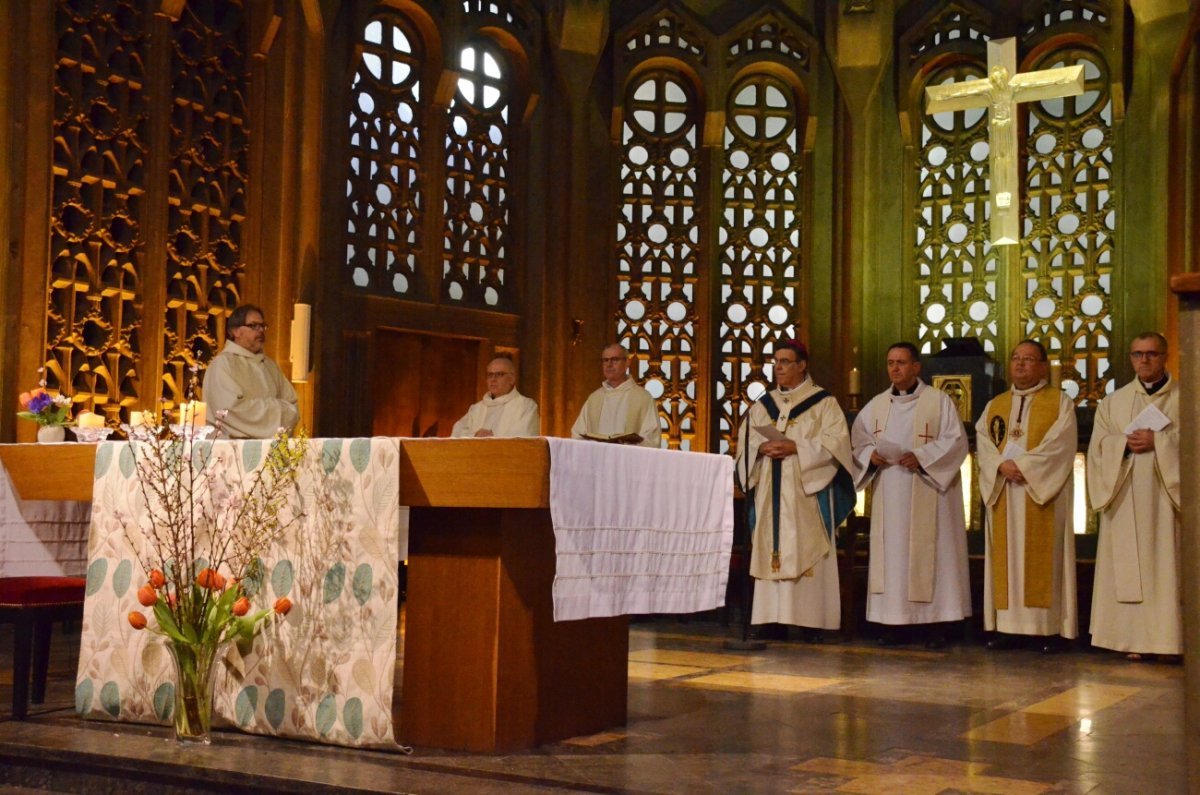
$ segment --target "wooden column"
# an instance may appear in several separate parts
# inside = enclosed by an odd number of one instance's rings
[[[1183,613],[1183,639],[1185,674],[1185,754],[1188,766],[1189,792],[1200,793],[1200,580],[1194,574],[1200,571],[1200,539],[1195,532],[1200,526],[1200,502],[1193,496],[1200,492],[1200,415],[1196,410],[1195,396],[1200,393],[1200,358],[1193,354],[1181,356],[1178,376],[1184,398],[1180,415],[1180,492],[1184,497],[1181,508],[1181,557]],[[1192,272],[1171,277],[1170,286],[1179,303],[1179,347],[1182,352],[1200,350],[1200,273]]]

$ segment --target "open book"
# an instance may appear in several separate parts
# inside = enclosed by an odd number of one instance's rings
[[[607,435],[589,434],[581,434],[582,438],[589,440],[617,444],[627,444],[634,445],[639,444],[643,441],[643,437],[636,433],[628,433]]]

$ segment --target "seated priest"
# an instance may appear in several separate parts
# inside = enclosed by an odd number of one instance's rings
[[[488,390],[481,399],[470,407],[467,412],[453,427],[451,436],[456,438],[471,437],[523,437],[538,436],[540,432],[540,419],[537,405],[534,400],[520,394],[516,388],[517,376],[515,364],[508,354],[499,354],[489,362],[486,372]]]
[[[248,304],[237,307],[228,319],[226,327],[226,342],[222,350],[210,363],[204,376],[203,389],[209,423],[217,426],[223,438],[271,438],[280,428],[290,432],[299,420],[296,392],[277,364],[263,353],[267,327],[262,309]]]
[[[589,396],[571,430],[572,438],[606,441],[660,448],[662,434],[657,405],[653,397],[629,375],[631,356],[620,344],[612,344],[603,349],[601,357],[603,384]]]

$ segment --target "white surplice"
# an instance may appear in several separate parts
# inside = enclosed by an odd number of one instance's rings
[[[755,624],[775,622],[813,628],[834,629],[840,628],[840,604],[836,549],[832,539],[833,529],[824,527],[816,495],[829,485],[841,467],[853,472],[848,430],[843,411],[832,395],[825,398],[790,422],[788,412],[820,390],[809,379],[791,391],[776,389],[770,393],[779,409],[779,418],[773,422],[761,401],[754,404],[743,421],[745,430],[738,452],[737,471],[744,487],[754,489],[756,517],[750,570],[755,582],[751,621]],[[759,448],[767,439],[754,428],[770,424],[797,444],[797,454],[783,459],[780,495],[780,569],[773,572],[770,561],[773,549],[772,459],[759,455]]]
[[[852,431],[853,454],[859,470],[856,485],[860,490],[872,483],[870,571],[867,606],[868,621],[896,625],[957,621],[971,615],[968,561],[960,469],[968,451],[967,437],[953,401],[944,393],[920,382],[912,394],[893,394],[891,388],[872,399],[856,419]],[[922,468],[915,473],[896,463],[880,468],[871,466],[871,456],[882,440],[886,451],[914,452]],[[933,582],[931,593],[910,592],[910,582],[915,578]],[[918,414],[930,417],[923,420],[917,428]]]
[[[997,470],[1004,459],[989,435],[988,420],[991,402],[985,409],[976,425],[976,436],[980,491],[987,508],[987,528],[985,538],[984,629],[1016,634],[1046,636],[1058,634],[1065,638],[1075,638],[1078,634],[1075,545],[1072,527],[1073,494],[1072,477],[1078,441],[1074,403],[1066,393],[1059,393],[1059,415],[1038,445],[1013,458],[1027,482],[1023,485],[1008,482]],[[1055,539],[1053,554],[1051,608],[1029,607],[1024,604],[1025,582],[1024,571],[1025,499],[1027,493],[1037,505],[1053,504]],[[992,533],[1001,531],[992,526],[992,512],[1003,489],[1008,493],[1007,529],[1009,607],[1002,610],[996,608],[994,602]],[[1044,381],[1027,390],[1012,389],[1013,399],[1007,428],[1028,427],[1028,416],[1019,419],[1021,396],[1031,397],[1038,390],[1051,387]]]
[[[495,399],[487,392],[480,401],[472,405],[464,416],[453,427],[451,436],[457,438],[472,438],[479,430],[487,430],[497,437],[529,437],[538,436],[540,432],[540,418],[536,402],[514,389]]]
[[[627,379],[616,388],[604,383],[589,396],[571,430],[572,438],[580,439],[587,435],[599,437],[606,437],[635,433],[642,437],[641,446],[661,448],[662,434],[657,405],[652,396],[631,378]]]
[[[1088,489],[1092,507],[1101,513],[1091,620],[1092,645],[1127,652],[1162,654],[1182,654],[1182,629],[1179,561],[1180,501],[1179,454],[1179,390],[1173,378],[1151,396],[1137,379],[1103,399],[1098,407],[1088,453]],[[1140,454],[1127,453],[1125,428],[1149,405],[1157,407],[1172,423],[1154,434],[1154,450]]]

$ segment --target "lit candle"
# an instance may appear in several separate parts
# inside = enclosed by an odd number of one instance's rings
[[[98,429],[105,427],[105,422],[103,416],[87,411],[82,411],[77,418],[77,428]]]
[[[135,411],[131,411],[129,425],[132,427],[144,426],[153,424],[153,417],[150,411]]]
[[[181,424],[197,427],[203,426],[206,422],[206,404],[199,401],[190,401],[181,405],[180,410],[180,416]]]
[[[1062,372],[1063,368],[1060,360],[1051,360],[1050,365],[1050,385],[1055,388],[1061,388],[1062,380]]]
[[[849,383],[848,394],[853,395],[857,395],[861,394],[861,374],[859,369],[855,366],[849,370]]]

